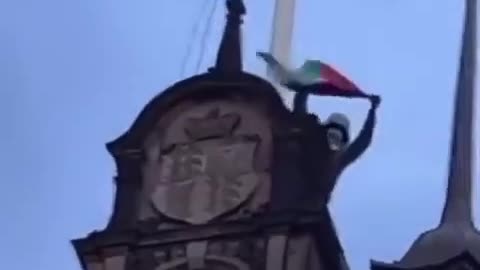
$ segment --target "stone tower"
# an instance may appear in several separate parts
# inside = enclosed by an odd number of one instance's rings
[[[440,223],[437,228],[423,233],[413,244],[409,250],[401,260],[390,264],[373,261],[370,267],[375,270],[400,269],[480,269],[480,235],[473,223],[472,212],[473,155],[474,149],[473,139],[474,133],[474,116],[476,60],[476,19],[477,7],[476,0],[466,0],[465,9],[465,22],[455,97],[454,113],[450,154],[450,162],[446,200]]]
[[[346,269],[343,253],[321,191],[322,185],[320,180],[328,168],[321,164],[328,156],[326,137],[319,130],[316,119],[294,114],[287,109],[273,86],[266,81],[242,70],[240,27],[245,8],[241,0],[227,0],[227,22],[219,49],[215,66],[207,72],[176,83],[151,100],[144,108],[128,131],[107,146],[117,165],[116,194],[113,213],[105,230],[91,232],[87,237],[72,241],[84,270],[196,270],[200,269],[231,270],[291,270]],[[312,125],[317,127],[312,134]]]

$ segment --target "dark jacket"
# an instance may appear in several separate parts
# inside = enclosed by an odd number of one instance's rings
[[[329,166],[330,168],[325,172],[327,173],[324,180],[326,181],[326,197],[327,203],[330,199],[330,196],[334,189],[340,175],[346,168],[348,166],[359,158],[366,150],[370,146],[372,139],[376,121],[376,108],[372,107],[369,111],[365,122],[359,134],[356,138],[347,148],[342,151],[332,152]]]

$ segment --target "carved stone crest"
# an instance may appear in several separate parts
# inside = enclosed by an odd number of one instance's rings
[[[190,118],[185,121],[185,133],[191,142],[169,145],[163,149],[160,158],[160,174],[158,183],[151,195],[151,202],[158,211],[171,218],[194,224],[203,224],[234,209],[247,200],[254,191],[259,182],[259,178],[253,167],[256,149],[260,139],[254,135],[234,135],[234,131],[240,122],[240,116],[234,113],[221,115],[218,109],[213,109],[205,118]]]

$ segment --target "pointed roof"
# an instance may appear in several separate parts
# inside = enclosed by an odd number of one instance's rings
[[[237,74],[242,72],[242,58],[241,35],[242,16],[246,13],[246,9],[242,0],[226,0],[227,12],[227,21],[222,38],[217,54],[217,58],[215,67],[210,69],[210,71],[228,74]]]
[[[472,214],[472,195],[473,159],[474,144],[473,140],[474,134],[474,118],[476,58],[476,18],[477,0],[466,0],[466,13],[462,47],[455,99],[453,125],[450,154],[449,175],[448,182],[447,197],[442,216],[441,223],[457,223],[465,222],[473,227]]]
[[[467,270],[480,269],[480,263],[468,252],[464,252],[459,255],[440,264],[433,265],[429,265],[417,268],[411,268],[408,270],[426,270],[449,269],[458,269]],[[378,270],[388,270],[392,269],[391,265],[384,264],[382,265],[377,265],[375,268]]]
[[[476,70],[476,14],[477,5],[476,0],[466,0],[465,9],[465,21],[455,98],[450,155],[449,173],[446,200],[440,224],[437,228],[423,233],[413,244],[410,249],[401,260],[392,264],[386,264],[378,262],[372,262],[372,268],[385,269],[399,268],[408,269],[421,268],[434,265],[439,265],[466,252],[470,254],[476,260],[480,263],[480,235],[474,226],[472,214],[473,155],[474,147],[473,141],[474,133],[475,74]]]

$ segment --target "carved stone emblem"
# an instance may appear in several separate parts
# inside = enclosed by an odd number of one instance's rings
[[[160,174],[158,183],[151,195],[151,200],[155,208],[163,214],[171,218],[194,224],[203,224],[234,209],[247,200],[254,191],[259,181],[259,178],[253,167],[256,147],[260,139],[256,136],[248,135],[232,135],[241,118],[235,114],[220,115],[218,110],[213,110],[204,118],[191,118],[186,121],[185,132],[192,142],[172,145],[163,150],[160,156]]]

